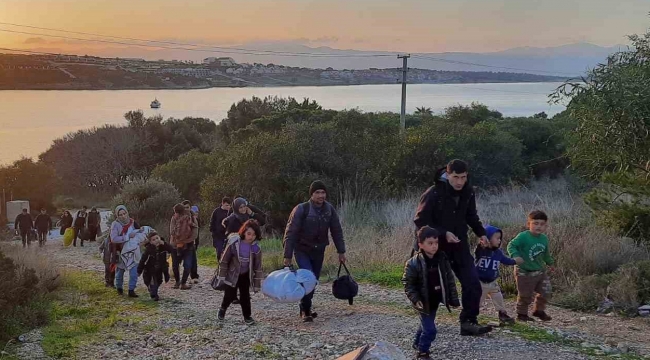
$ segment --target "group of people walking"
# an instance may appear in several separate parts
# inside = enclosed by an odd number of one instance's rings
[[[470,183],[467,164],[460,160],[453,160],[436,174],[435,184],[423,193],[415,214],[416,237],[410,259],[406,262],[402,279],[406,294],[421,319],[412,344],[418,359],[430,359],[430,348],[437,335],[435,320],[440,303],[449,308],[462,306],[459,317],[461,335],[480,335],[491,331],[492,327],[479,324],[478,319],[481,305],[487,297],[491,297],[501,324],[512,324],[515,320],[508,315],[498,283],[500,265],[516,266],[515,270],[518,294],[516,321],[533,321],[528,315],[528,307],[534,302],[533,316],[543,321],[552,320],[545,310],[552,293],[547,271],[552,271],[553,259],[550,254],[546,229],[549,217],[541,211],[530,212],[527,223],[528,230],[517,235],[507,246],[508,257],[501,249],[504,232],[493,226],[483,225],[477,213],[475,193]],[[153,229],[139,226],[123,204],[115,208],[115,220],[110,227],[109,234],[100,245],[106,270],[106,286],[115,288],[121,296],[124,292],[124,274],[129,272],[128,297],[138,297],[135,291],[138,278],[141,274],[153,300],[159,300],[159,286],[173,279],[173,289],[191,290],[190,280],[198,281],[196,250],[199,244],[199,209],[187,200],[174,206],[169,229],[170,238],[168,243]],[[217,318],[223,322],[230,304],[240,303],[245,323],[253,325],[250,291],[259,291],[262,280],[262,227],[266,221],[264,212],[241,197],[234,198],[224,197],[211,214],[209,228],[219,265],[212,286],[225,292]],[[327,186],[317,179],[309,187],[309,200],[294,207],[288,219],[283,240],[285,266],[291,266],[294,261],[298,268],[310,270],[318,280],[322,269],[326,250],[332,238],[340,263],[346,263],[346,249],[341,222],[334,206],[327,201]],[[76,234],[96,226],[94,208],[88,215],[84,207],[73,222],[67,210],[61,220],[61,228],[74,226]],[[313,322],[317,315],[313,308],[314,290],[303,297],[299,304],[299,315],[303,322]],[[25,210],[16,220],[17,229],[42,228],[51,228],[51,224],[37,218],[34,224]],[[468,238],[469,227],[480,240],[473,256]],[[455,279],[460,282],[462,294],[459,300]],[[168,256],[172,259],[172,278],[169,273]]]
[[[44,246],[49,232],[52,228],[52,222],[51,218],[47,213],[46,209],[42,209],[35,219],[29,214],[28,209],[24,208],[20,214],[15,218],[14,228],[17,235],[20,235],[22,242],[22,246],[25,247],[31,246],[32,238],[38,240],[39,246]]]

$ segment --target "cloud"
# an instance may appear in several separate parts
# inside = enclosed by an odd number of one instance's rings
[[[48,43],[48,41],[40,37],[31,37],[22,42],[25,44],[44,44]]]

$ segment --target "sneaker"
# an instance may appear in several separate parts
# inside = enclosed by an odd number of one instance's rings
[[[191,288],[191,286],[187,284],[181,284],[180,289],[183,290],[190,290]]]
[[[309,311],[302,311],[301,309],[300,314],[301,317],[303,322],[307,323],[308,322],[313,322],[314,317],[312,313]]]
[[[482,335],[488,333],[492,331],[492,327],[488,326],[482,326],[475,322],[469,321],[465,321],[461,323],[461,328],[460,335],[465,336],[473,336]]]
[[[232,304],[240,304],[240,300],[237,298],[235,298],[232,302]]]
[[[221,308],[220,308],[218,312],[218,320],[220,321],[224,321],[225,317],[226,310]]]
[[[503,312],[499,312],[499,321],[501,325],[509,325],[514,324],[515,320],[511,317],[505,312],[501,311]]]
[[[124,292],[122,288],[117,288],[117,294],[119,295],[123,295]]]
[[[257,322],[251,317],[247,318],[244,319],[244,320],[247,325],[253,325]]]
[[[535,320],[527,315],[528,314],[518,314],[517,317],[517,321],[520,322],[534,322]]]
[[[534,312],[533,312],[532,316],[536,317],[545,322],[547,321],[551,321],[553,319],[543,311],[536,311]]]
[[[173,284],[173,289],[179,289],[180,287],[180,282],[175,282],[174,286]]]
[[[199,284],[199,280],[197,277],[196,279],[192,279],[192,283],[195,284]]]
[[[128,295],[128,297],[133,298],[137,298],[139,297],[135,292],[134,290],[129,290]]]
[[[430,356],[430,352],[418,352],[416,358],[416,359],[421,360],[432,360],[432,358]]]

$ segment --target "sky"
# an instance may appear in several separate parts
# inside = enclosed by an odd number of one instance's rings
[[[525,46],[549,47],[581,42],[607,46],[627,43],[626,35],[645,32],[650,25],[650,0],[361,0],[187,0],[0,0],[0,22],[119,36],[229,46],[263,43],[298,44],[314,47],[325,46],[341,49],[412,52],[490,52]],[[13,34],[0,31],[0,47],[63,52],[93,50],[106,56],[116,45],[96,44],[71,40],[49,38],[41,35]],[[46,31],[0,25],[0,29],[54,34]]]

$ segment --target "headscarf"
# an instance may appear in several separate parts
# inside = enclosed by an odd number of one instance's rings
[[[249,219],[249,215],[245,213],[243,214],[239,213],[239,208],[243,205],[247,205],[247,203],[246,199],[239,197],[233,201],[233,213],[242,223]]]
[[[124,233],[129,230],[127,229],[132,225],[133,221],[129,216],[129,214],[127,208],[123,205],[118,205],[115,210],[115,215],[117,223],[118,221],[123,227]],[[127,220],[126,222],[120,219],[118,215],[121,210],[125,211],[127,216]]]

